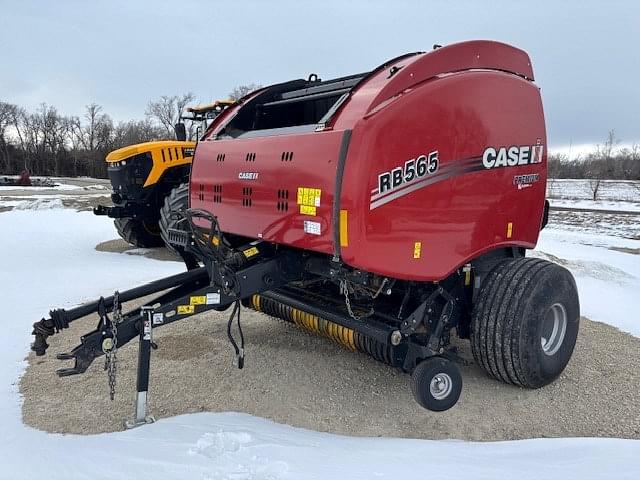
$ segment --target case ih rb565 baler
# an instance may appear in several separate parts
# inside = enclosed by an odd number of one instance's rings
[[[76,360],[75,366],[58,372],[63,375],[83,372],[95,357],[112,352],[137,335],[141,340],[141,392],[146,390],[144,361],[153,328],[212,309],[223,310],[233,305],[228,332],[241,368],[245,357],[242,337],[231,334],[234,321],[239,329],[241,305],[290,321],[412,374],[411,384],[414,397],[423,407],[438,411],[452,407],[459,397],[462,383],[455,350],[449,346],[452,332],[470,341],[475,362],[493,378],[522,387],[539,388],[556,379],[570,359],[578,331],[579,306],[574,279],[566,269],[541,259],[525,257],[525,250],[534,248],[545,221],[546,139],[541,98],[527,53],[510,46],[490,41],[472,41],[399,57],[367,73],[322,82],[317,76],[270,86],[249,95],[217,117],[197,145],[190,180],[190,208],[181,214],[183,228],[171,230],[172,242],[197,259],[201,267],[117,295],[116,304],[151,292],[172,288],[145,308],[121,314],[112,297],[69,311],[53,310],[50,317],[35,324],[35,352],[44,353],[47,336],[66,327],[72,319],[100,310],[99,328],[83,337],[81,345],[59,358]]]

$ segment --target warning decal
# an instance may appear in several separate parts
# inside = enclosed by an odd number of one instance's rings
[[[304,187],[298,187],[297,194],[297,204],[305,206],[315,207],[319,207],[321,203],[321,189],[317,189]]]

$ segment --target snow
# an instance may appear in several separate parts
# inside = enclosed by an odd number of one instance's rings
[[[581,314],[593,320],[610,324],[623,331],[640,337],[640,303],[637,296],[640,291],[640,255],[612,249],[640,249],[640,240],[633,240],[610,236],[570,231],[549,226],[541,232],[536,250],[533,255],[556,261],[569,268],[575,277],[581,303]]]
[[[107,191],[111,190],[111,187],[103,184],[96,184],[80,186],[71,184],[60,183],[56,182],[54,186],[31,186],[27,187],[23,186],[0,186],[0,193],[20,190],[37,191],[67,191],[90,190],[102,190]]]
[[[199,413],[166,419],[131,431],[90,436],[47,434],[22,424],[18,380],[26,365],[24,358],[31,342],[30,325],[53,307],[66,307],[182,270],[180,263],[95,251],[95,244],[117,237],[111,223],[90,214],[55,208],[31,211],[14,210],[0,214],[0,241],[1,263],[0,288],[5,315],[0,352],[0,479],[61,479],[78,478],[109,479],[288,479],[345,478],[356,479],[413,477],[418,471],[421,477],[439,479],[481,479],[485,478],[556,479],[640,478],[640,441],[598,438],[537,439],[509,442],[474,443],[455,440],[443,441],[345,437],[299,429],[239,413]],[[636,248],[639,242],[617,238],[590,237],[584,233],[565,234],[559,230],[544,230],[539,250],[567,259],[578,280],[584,312],[616,325],[623,313],[636,315],[631,290],[638,291],[638,256],[608,250],[612,247]],[[611,304],[608,295],[616,293],[617,311],[598,307]],[[633,323],[618,325],[639,334]]]
[[[547,185],[547,196],[551,199],[571,199],[592,200],[593,196],[589,180],[585,179],[549,179]],[[624,180],[602,180],[599,187],[597,195],[597,199],[602,200],[640,202],[640,181]]]

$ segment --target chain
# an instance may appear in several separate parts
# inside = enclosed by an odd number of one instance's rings
[[[351,302],[349,297],[349,293],[347,280],[344,279],[340,281],[340,289],[343,294],[345,298],[345,302],[349,316],[355,320],[359,321],[370,316],[374,313],[373,308],[370,311],[363,315],[356,315],[352,309]]]
[[[103,341],[103,351],[105,354],[105,369],[107,372],[110,395],[110,400],[114,400],[116,384],[117,364],[117,327],[121,320],[121,308],[119,300],[119,293],[117,290],[114,294],[113,307],[113,318],[110,323],[111,343],[105,344]]]

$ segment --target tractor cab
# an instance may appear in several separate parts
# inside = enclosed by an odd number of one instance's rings
[[[226,108],[234,104],[234,100],[217,100],[213,103],[195,106],[186,108],[185,112],[180,118],[180,122],[174,126],[177,141],[186,141],[187,137],[186,128],[184,121],[189,121],[197,124],[195,137],[199,138],[213,120]]]

